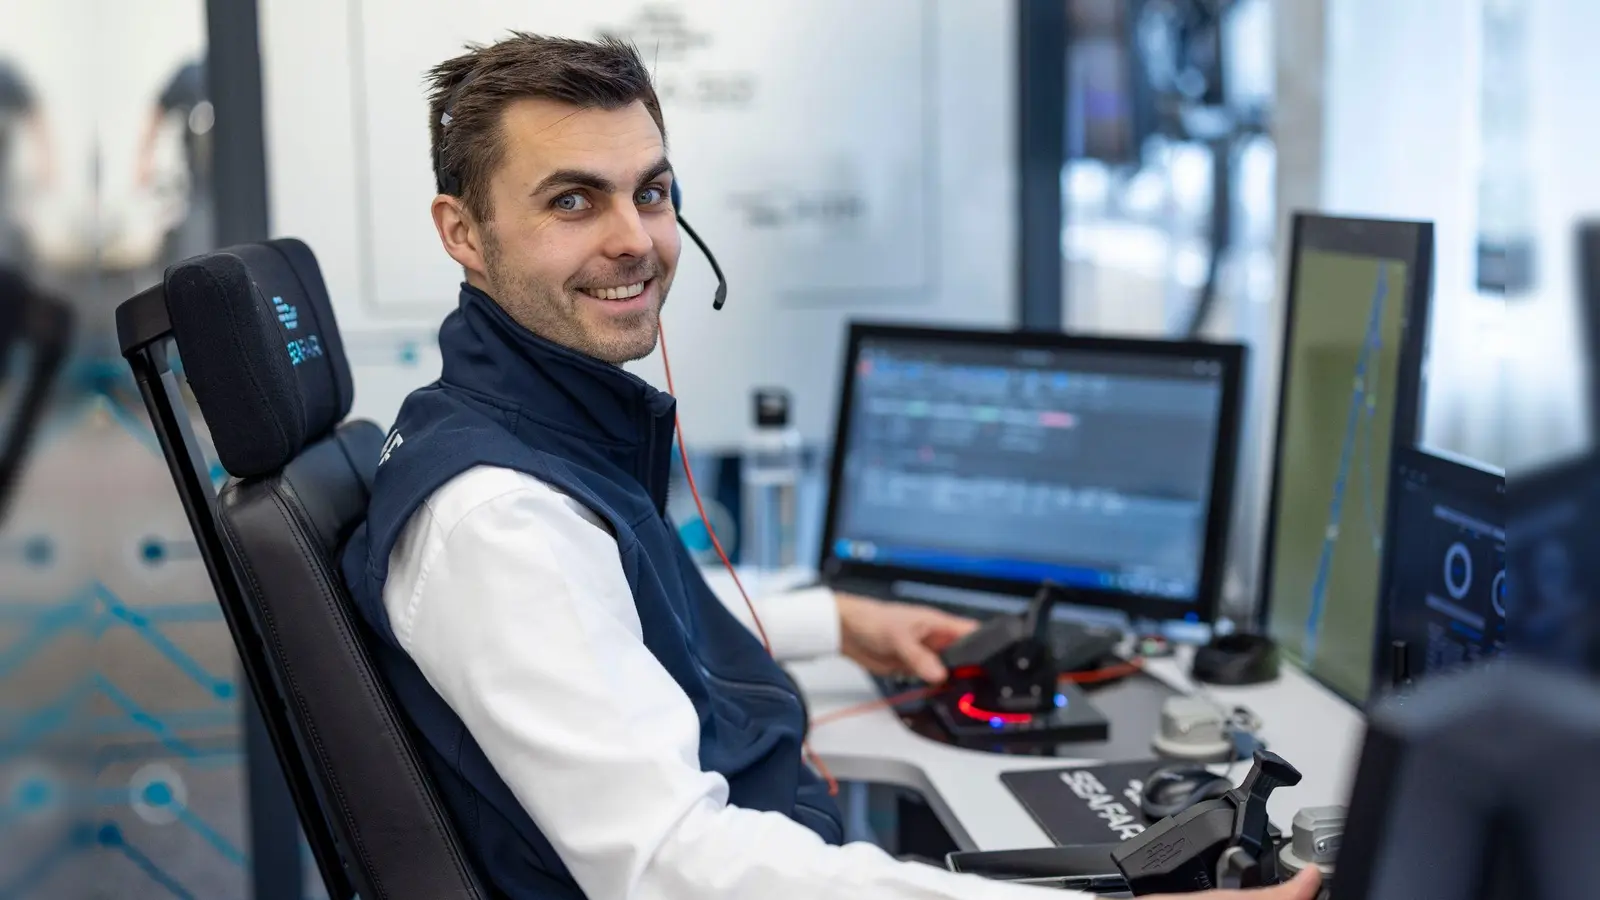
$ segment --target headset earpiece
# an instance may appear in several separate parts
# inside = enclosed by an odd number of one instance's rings
[[[670,198],[675,213],[681,213],[681,190],[677,181],[675,179],[670,186]]]

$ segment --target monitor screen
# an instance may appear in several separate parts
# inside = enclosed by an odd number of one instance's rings
[[[1421,449],[1401,448],[1395,453],[1391,476],[1390,522],[1373,681],[1381,688],[1393,681],[1391,642],[1404,642],[1410,676],[1420,678],[1497,655],[1506,643],[1506,492],[1504,475]]]
[[[1370,681],[1392,448],[1414,445],[1431,252],[1431,227],[1421,223],[1378,222],[1300,215],[1295,220],[1279,401],[1278,434],[1264,564],[1262,611],[1284,655],[1351,702],[1364,703]]]
[[[852,328],[823,547],[822,571],[1025,593],[1047,579],[1077,591],[1079,601],[1172,619],[1209,617],[1214,610],[1217,551],[1225,539],[1235,448],[1236,408],[1242,349],[1236,346],[1078,338],[1038,333],[948,332],[878,326]]]
[[[1507,646],[1512,654],[1600,676],[1600,554],[1595,553],[1595,536],[1600,530],[1600,459],[1589,454],[1513,474],[1509,495],[1507,566]]]

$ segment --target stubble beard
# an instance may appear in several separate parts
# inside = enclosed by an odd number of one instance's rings
[[[610,364],[619,365],[646,357],[654,350],[659,330],[659,314],[665,302],[668,285],[661,283],[658,266],[657,284],[660,294],[654,309],[640,310],[617,316],[606,316],[604,327],[596,328],[585,322],[580,313],[580,300],[563,286],[540,281],[504,264],[498,241],[489,236],[484,243],[484,263],[492,297],[517,323],[542,338]]]

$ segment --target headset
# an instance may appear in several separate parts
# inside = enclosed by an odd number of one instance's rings
[[[722,310],[727,293],[727,283],[719,264],[707,245],[688,222],[681,216],[682,196],[678,180],[675,175],[670,191],[670,198],[678,225],[689,236],[705,257],[710,266],[717,281],[713,304],[714,310]],[[439,157],[439,168],[436,173],[440,192],[452,196],[460,196],[462,186],[458,172],[443,167],[444,154],[442,148]],[[441,129],[447,129],[453,121],[452,111],[462,90],[474,80],[477,72],[468,74],[449,95],[440,118]]]

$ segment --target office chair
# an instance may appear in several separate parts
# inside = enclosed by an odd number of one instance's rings
[[[180,262],[166,270],[163,282],[120,304],[115,314],[122,353],[132,368],[238,651],[245,679],[261,712],[322,877],[333,900],[475,900],[486,896],[394,698],[373,663],[373,639],[349,599],[340,575],[337,554],[364,517],[384,435],[369,421],[345,421],[354,398],[350,371],[321,272],[311,249],[295,239],[235,246]],[[168,357],[174,348],[229,480],[215,492]]]
[[[67,304],[40,291],[13,269],[0,265],[0,385],[10,380],[11,354],[19,347],[26,349],[28,365],[11,412],[0,410],[0,523],[4,522],[16,480],[33,437],[43,417],[46,400],[66,357],[74,326],[74,318]]]

